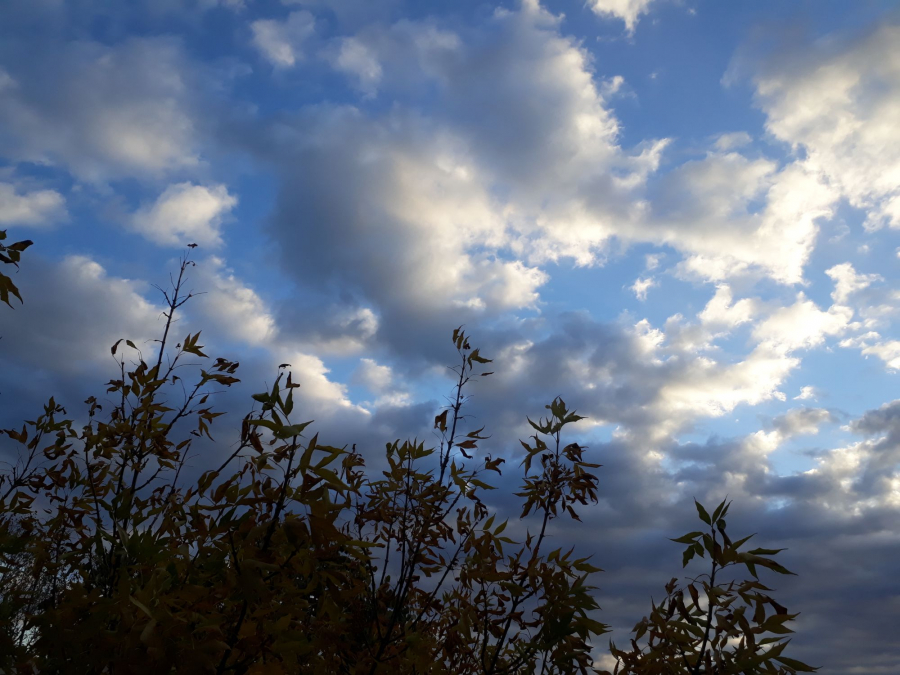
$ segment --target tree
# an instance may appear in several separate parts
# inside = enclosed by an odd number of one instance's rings
[[[724,499],[710,515],[701,503],[695,501],[700,520],[708,527],[708,531],[694,531],[672,541],[687,545],[683,555],[683,568],[696,556],[710,556],[710,572],[689,579],[681,585],[675,577],[665,587],[666,597],[660,604],[653,604],[649,617],[644,617],[634,628],[630,651],[623,651],[611,645],[611,652],[618,660],[615,673],[632,673],[636,675],[722,673],[780,673],[813,672],[817,669],[782,654],[789,643],[785,635],[794,632],[784,624],[797,617],[769,595],[772,590],[758,581],[757,567],[764,567],[783,575],[794,574],[769,557],[785,549],[758,548],[748,551],[739,550],[754,534],[733,542],[726,531],[726,516],[731,503]],[[723,570],[744,565],[753,579],[721,581]],[[645,643],[642,648],[637,643],[643,638]],[[766,605],[771,606],[772,612],[767,614]]]
[[[7,230],[0,230],[0,261],[5,265],[11,265],[18,269],[21,253],[34,243],[29,240],[25,240],[9,244],[3,244],[7,237]],[[0,300],[11,307],[10,298],[10,294],[22,301],[19,291],[10,277],[0,272]]]
[[[433,449],[418,441],[387,442],[383,472],[367,469],[361,451],[324,444],[294,412],[294,382],[287,363],[280,367],[272,387],[254,396],[254,407],[243,419],[239,436],[217,467],[187,481],[185,465],[195,447],[214,444],[210,426],[219,415],[208,402],[215,391],[234,385],[239,364],[220,357],[210,362],[195,332],[171,347],[176,312],[192,297],[183,288],[193,261],[185,254],[171,288],[165,292],[166,321],[154,355],[148,359],[132,340],[120,340],[110,348],[119,372],[107,385],[108,403],[92,396],[85,401],[87,422],[79,428],[53,398],[32,422],[2,432],[18,449],[18,463],[0,478],[0,615],[0,669],[20,673],[445,673],[593,673],[594,640],[609,629],[594,617],[599,609],[589,577],[600,569],[570,551],[548,550],[547,529],[557,517],[579,518],[576,508],[597,503],[598,480],[580,445],[563,440],[567,425],[582,419],[559,397],[548,404],[525,447],[521,518],[532,517],[536,526],[515,543],[484,502],[488,472],[500,472],[503,458],[475,457],[485,429],[463,430],[466,392],[489,362],[460,327],[453,332],[456,384],[449,405],[433,419],[441,443]],[[625,673],[667,672],[684,664],[694,673],[733,672],[702,655],[723,647],[719,630],[692,662],[671,612],[647,621],[654,640],[649,651],[618,652]],[[715,572],[733,559],[730,542],[720,551],[712,530],[714,567],[709,584],[710,609],[727,607],[717,594]],[[192,360],[206,360],[190,387],[178,386]],[[724,506],[711,518],[724,537]],[[795,672],[789,660],[781,659],[781,669],[757,672]]]

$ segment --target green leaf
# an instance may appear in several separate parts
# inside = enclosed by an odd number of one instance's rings
[[[755,555],[774,555],[782,551],[787,550],[786,548],[776,549],[772,549],[758,548],[749,551],[750,554]]]
[[[669,539],[676,543],[685,544],[689,544],[694,543],[694,541],[697,537],[702,536],[703,532],[695,531],[684,535],[676,539]]]
[[[724,516],[723,511],[726,507],[727,496],[716,508],[712,516],[712,521],[717,521],[720,517]]]
[[[695,505],[697,509],[700,519],[707,524],[711,526],[711,519],[705,508],[695,499]]]
[[[786,657],[776,656],[774,659],[798,672],[814,672],[818,670],[818,667],[812,667],[798,660]]]

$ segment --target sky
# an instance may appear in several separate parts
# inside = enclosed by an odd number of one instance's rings
[[[0,7],[0,230],[35,241],[15,278],[26,303],[0,312],[0,427],[17,425],[52,394],[75,416],[115,371],[107,347],[125,337],[150,350],[161,329],[161,286],[188,243],[197,243],[189,287],[196,292],[176,329],[202,331],[206,351],[241,361],[241,384],[221,400],[221,429],[231,429],[282,362],[292,363],[298,402],[330,445],[355,443],[374,458],[394,437],[434,438],[429,424],[449,393],[452,329],[463,324],[496,373],[471,389],[470,421],[493,435],[483,447],[509,459],[500,487],[515,489],[526,415],[538,416],[556,395],[587,417],[571,433],[600,464],[601,500],[576,528],[561,523],[552,533],[561,545],[573,541],[601,567],[598,601],[620,644],[680,566],[680,548],[666,540],[694,527],[693,497],[711,505],[729,496],[734,532],[756,532],[761,545],[786,548],[783,562],[800,575],[769,580],[798,619],[792,655],[837,675],[900,673],[900,407],[897,372],[900,368],[900,8],[892,1],[534,0],[131,0],[6,0]],[[515,517],[516,504],[500,495],[490,508]]]

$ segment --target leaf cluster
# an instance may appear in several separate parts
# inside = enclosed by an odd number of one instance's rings
[[[34,243],[30,240],[24,240],[7,244],[3,242],[7,239],[7,230],[0,230],[0,263],[7,265],[11,265],[17,269],[21,258],[21,253]],[[12,307],[10,300],[11,295],[15,297],[22,303],[22,298],[18,289],[10,277],[0,271],[0,301]],[[1,270],[6,268],[0,267]]]
[[[791,613],[771,596],[772,589],[759,582],[758,567],[764,567],[784,576],[794,574],[770,557],[784,550],[759,548],[746,551],[741,550],[754,534],[734,541],[728,536],[726,517],[731,503],[725,499],[710,514],[704,506],[695,500],[698,517],[708,529],[690,532],[671,541],[687,546],[683,552],[683,568],[696,557],[709,559],[709,572],[680,582],[675,577],[665,586],[666,596],[661,603],[652,603],[651,613],[634,626],[630,649],[624,650],[611,645],[611,653],[618,659],[615,674],[651,675],[677,673],[688,675],[728,675],[766,673],[785,675],[818,670],[802,662],[784,655],[792,630],[786,625],[799,615]],[[723,580],[723,574],[727,569],[745,567],[752,578]]]
[[[172,345],[177,312],[193,295],[184,288],[193,262],[187,254],[165,293],[165,325],[154,355],[147,357],[133,340],[120,339],[110,349],[117,370],[101,398],[88,397],[80,424],[52,397],[35,418],[0,434],[17,452],[16,462],[0,475],[0,671],[21,673],[233,673],[561,674],[594,672],[595,639],[609,630],[600,620],[591,575],[600,571],[589,559],[550,544],[557,518],[580,520],[578,509],[598,503],[597,464],[585,461],[585,447],[564,440],[568,425],[584,419],[557,396],[537,421],[527,419],[535,433],[524,442],[520,519],[503,522],[482,498],[493,489],[488,475],[501,472],[505,460],[480,451],[485,428],[470,428],[464,411],[469,386],[492,373],[481,370],[488,363],[461,326],[453,332],[455,386],[445,408],[434,417],[435,447],[417,439],[385,443],[382,460],[367,468],[374,450],[330,446],[309,431],[313,422],[296,415],[291,365],[282,363],[272,385],[256,395],[233,444],[214,441],[214,394],[237,383],[238,362],[208,356],[197,332]],[[716,575],[736,564],[786,573],[763,548],[744,552],[725,535],[725,503],[711,517],[697,504],[709,532],[695,532],[675,540],[687,546],[684,558],[711,556],[712,574],[681,589],[672,581],[666,598],[638,627],[629,653],[612,647],[620,673],[797,672],[805,667],[781,655],[781,636],[791,618],[758,581],[722,586]],[[189,478],[191,457],[212,468]],[[2,249],[13,264],[23,247]]]

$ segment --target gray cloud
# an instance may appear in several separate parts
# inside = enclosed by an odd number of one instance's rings
[[[113,47],[86,41],[44,45],[32,60],[15,59],[16,48],[23,48],[18,39],[12,39],[0,54],[0,130],[0,152],[17,161],[58,163],[83,180],[100,182],[127,176],[149,177],[197,166],[199,159],[196,127],[188,101],[191,97],[190,77],[178,39],[164,38],[131,38]]]

